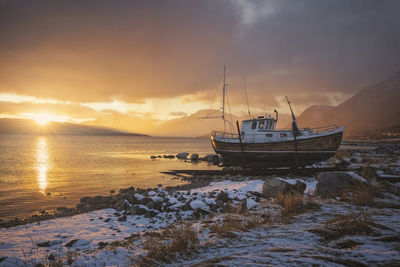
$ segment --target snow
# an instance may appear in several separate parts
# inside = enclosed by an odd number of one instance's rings
[[[163,198],[156,196],[152,196],[154,197],[150,197],[154,203],[155,202],[158,203],[158,202],[162,202],[163,200]]]
[[[247,206],[248,211],[249,210],[259,205],[258,204],[258,203],[252,199],[250,197],[249,200],[248,198],[246,202]]]
[[[360,181],[364,183],[367,183],[367,180],[363,178],[357,174],[353,172],[345,172],[348,174],[354,179]]]
[[[206,210],[210,209],[209,208],[207,204],[202,201],[198,200],[193,200],[195,201],[190,202],[190,205],[192,209],[200,208]]]
[[[164,212],[154,211],[157,215],[151,218],[140,215],[128,215],[125,221],[119,221],[115,209],[104,209],[68,217],[54,219],[26,225],[0,229],[0,257],[8,257],[0,263],[0,267],[7,266],[33,266],[51,254],[64,256],[68,253],[74,253],[74,266],[133,266],[131,259],[140,257],[144,252],[142,247],[146,232],[180,224],[180,220],[191,218],[192,210],[184,211],[180,209],[188,202],[191,209],[201,208],[209,211],[211,205],[216,204],[215,197],[224,190],[235,205],[246,199],[247,209],[253,214],[267,213],[280,219],[280,206],[272,202],[258,201],[251,192],[261,192],[264,179],[236,181],[228,180],[213,182],[209,185],[201,188],[193,189],[189,192],[178,192],[168,195],[168,191],[161,191],[150,193],[152,201],[173,204]],[[225,215],[218,213],[210,219],[184,222],[194,226],[199,232],[200,243],[199,254],[177,258],[171,265],[175,266],[206,265],[218,259],[221,266],[307,265],[335,265],[315,256],[336,257],[355,260],[368,265],[388,264],[399,259],[397,251],[393,249],[394,243],[377,241],[368,236],[354,236],[348,237],[362,244],[352,249],[338,249],[333,242],[325,242],[317,235],[308,230],[321,226],[327,220],[338,214],[347,214],[353,212],[359,212],[359,208],[350,204],[334,200],[325,202],[315,199],[321,205],[321,209],[296,216],[290,223],[283,223],[273,220],[269,223],[239,234],[236,238],[221,238],[211,233],[207,225],[211,221],[219,224]],[[398,235],[400,231],[400,214],[397,209],[378,209],[367,207],[362,208],[372,216],[375,222],[392,228],[392,230],[378,230],[384,235]],[[303,178],[277,178],[293,184],[299,181],[306,184],[305,194],[313,195],[317,182],[314,177]],[[110,242],[123,240],[134,234],[139,236],[128,246],[110,246]],[[50,247],[37,247],[33,245],[49,241]],[[360,181],[366,180],[353,172],[348,173]],[[138,200],[144,199],[146,194],[134,194]],[[72,240],[77,240],[70,248],[64,246]],[[104,248],[99,248],[99,241],[109,244]],[[139,205],[144,209],[149,210],[145,205]],[[160,193],[167,195],[163,200]]]
[[[228,191],[230,192],[234,190],[241,192],[253,191],[260,192],[262,191],[262,186],[264,182],[263,180],[259,180],[241,181],[237,182],[229,180],[225,180],[225,181],[214,182],[210,183],[210,185],[205,187],[194,189],[190,192],[194,193],[196,192],[203,193],[215,191],[222,191],[222,190],[228,193],[229,195]]]
[[[139,201],[140,201],[145,198],[143,195],[139,194],[134,194],[135,198]]]

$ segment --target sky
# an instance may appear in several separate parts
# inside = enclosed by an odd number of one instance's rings
[[[385,78],[400,69],[400,1],[338,0],[259,0],[213,0],[127,1],[83,0],[34,1],[0,0],[0,117],[34,118],[92,124],[158,135],[157,126],[194,115],[204,109],[219,109],[223,74],[223,65],[227,65],[227,78],[230,108],[239,117],[247,114],[246,91],[251,112],[254,116],[277,109],[283,114],[290,112],[283,97],[289,97],[297,114],[312,105],[336,105],[348,99],[364,87]]]

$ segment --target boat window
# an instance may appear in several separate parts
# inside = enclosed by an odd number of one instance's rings
[[[273,137],[273,134],[269,133],[265,135],[267,136],[265,137]]]
[[[280,137],[287,137],[287,134],[285,133],[280,133]]]
[[[252,129],[255,129],[257,125],[257,121],[253,121],[252,124]]]
[[[263,129],[264,128],[265,120],[264,122],[263,120],[259,122],[259,129]]]
[[[266,121],[266,129],[271,129],[269,128],[270,126],[270,121]]]

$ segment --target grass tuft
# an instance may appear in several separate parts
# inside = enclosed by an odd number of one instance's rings
[[[144,249],[148,251],[146,256],[142,256],[136,266],[141,266],[158,265],[157,262],[169,263],[179,254],[189,254],[197,251],[197,247],[199,243],[198,234],[194,228],[190,226],[184,226],[173,229],[167,229],[169,231],[160,235],[166,239],[162,241],[158,238],[151,237],[151,238],[144,242]]]
[[[311,210],[315,210],[320,208],[320,204],[319,204],[309,197],[308,198],[304,198],[302,194],[298,193],[291,193],[287,194],[279,194],[276,198],[276,203],[282,206],[281,212],[281,216],[282,220],[285,220],[291,218],[291,217],[305,212]]]
[[[338,215],[333,219],[325,222],[323,228],[319,228],[310,230],[310,231],[318,234],[326,240],[335,240],[348,235],[377,235],[377,232],[372,227],[380,227],[380,225],[376,224],[373,220],[371,216],[365,212],[357,213],[353,213],[346,215]]]
[[[230,214],[223,217],[222,223],[216,223],[209,226],[211,233],[217,233],[220,237],[225,238],[232,238],[236,236],[235,232],[243,232],[248,231],[253,228],[263,225],[270,221],[270,214],[250,214],[250,213],[246,216],[235,214]]]

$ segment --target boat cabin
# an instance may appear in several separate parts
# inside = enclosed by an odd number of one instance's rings
[[[252,120],[246,120],[242,121],[242,131],[246,133],[257,133],[261,131],[262,132],[270,130],[275,130],[277,120],[273,118],[270,116],[267,117],[263,116],[259,116],[259,117],[251,119]]]
[[[260,116],[256,118],[251,119],[242,121],[241,132],[241,137],[244,142],[253,142],[257,139],[261,139],[265,140],[266,138],[272,141],[279,138],[283,137],[276,133],[276,128],[277,120],[270,115],[268,116]],[[291,133],[286,133],[287,137]]]

